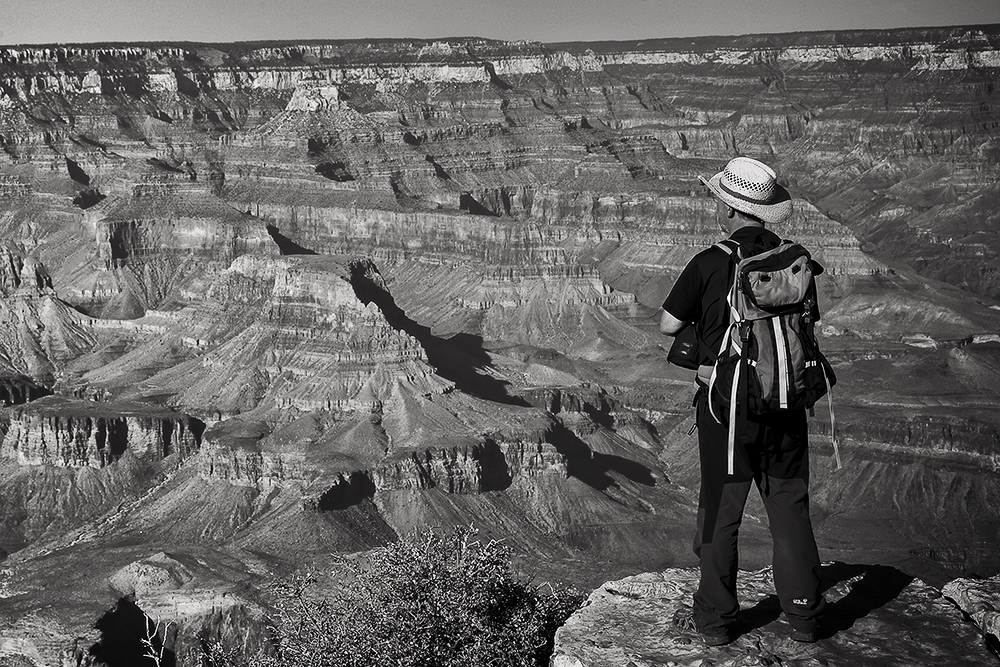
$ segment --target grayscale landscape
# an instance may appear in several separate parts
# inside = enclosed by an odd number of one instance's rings
[[[131,664],[107,658],[125,602],[155,622],[171,623],[170,649],[177,665],[201,665],[206,640],[259,649],[274,582],[427,530],[474,526],[482,538],[504,540],[524,576],[594,594],[557,634],[552,667],[708,665],[701,645],[668,645],[669,608],[687,599],[698,573],[691,545],[697,507],[698,453],[692,413],[693,373],[666,363],[670,339],[657,332],[660,303],[689,258],[720,238],[713,200],[700,182],[737,154],[772,164],[794,197],[794,215],[774,231],[807,246],[821,264],[819,340],[839,379],[832,396],[844,467],[835,469],[826,401],[811,420],[812,513],[837,631],[814,646],[794,646],[768,625],[779,613],[769,590],[770,536],[760,500],[750,502],[741,535],[744,607],[753,609],[744,639],[713,654],[714,665],[997,665],[1000,586],[1000,25],[966,27],[793,33],[615,42],[545,43],[466,39],[0,46],[0,643],[0,666]]]

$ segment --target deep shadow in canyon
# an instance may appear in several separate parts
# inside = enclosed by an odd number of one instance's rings
[[[421,343],[427,355],[428,361],[442,377],[453,382],[459,390],[482,399],[505,404],[528,407],[529,403],[520,397],[510,395],[506,388],[509,383],[499,379],[490,372],[492,362],[483,346],[482,336],[460,333],[446,339],[434,335],[429,326],[422,325],[406,315],[387,291],[374,283],[361,270],[352,270],[351,284],[362,304],[375,303],[393,328],[411,335]],[[267,230],[282,255],[315,255],[319,253],[295,242],[282,234],[276,226],[268,225]]]
[[[108,667],[175,667],[176,659],[173,650],[163,648],[163,639],[157,632],[157,627],[130,597],[122,597],[113,608],[106,613],[94,624],[101,634],[101,639],[89,649],[88,653],[95,661]],[[150,657],[151,650],[158,658]],[[147,645],[143,641],[150,641],[151,645]]]
[[[652,472],[647,466],[620,456],[595,452],[576,434],[560,422],[550,430],[549,439],[566,461],[568,475],[579,479],[601,492],[616,484],[615,480],[607,473],[615,472],[636,483],[647,486],[655,486],[655,481]]]
[[[393,328],[406,333],[418,340],[426,352],[428,361],[440,376],[455,383],[456,388],[466,393],[488,401],[529,408],[529,403],[521,397],[512,395],[507,390],[509,382],[497,378],[491,372],[492,362],[482,344],[482,336],[460,333],[446,339],[434,335],[429,326],[422,325],[412,319],[398,306],[390,293],[376,284],[360,270],[352,270],[351,283],[360,301],[364,304],[375,303]]]

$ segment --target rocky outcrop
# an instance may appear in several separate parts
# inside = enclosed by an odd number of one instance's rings
[[[98,656],[125,639],[120,630],[112,631],[116,624],[102,622],[110,616],[131,613],[147,624],[143,634],[135,639],[155,637],[154,646],[165,649],[179,664],[191,664],[201,660],[207,643],[220,642],[221,650],[231,650],[237,646],[248,655],[268,648],[266,611],[260,604],[246,598],[235,586],[221,580],[193,554],[158,552],[130,563],[113,574],[107,583],[122,596],[117,605],[98,621],[97,627],[109,627],[92,651]]]
[[[257,434],[264,446],[240,446],[231,439],[223,438],[224,444],[218,443],[220,431],[209,431],[199,461],[200,473],[206,478],[266,491],[283,485],[309,483],[310,488],[317,489],[303,497],[304,506],[310,509],[326,509],[349,506],[378,492],[436,489],[451,494],[481,494],[508,488],[515,478],[528,479],[550,475],[562,480],[568,477],[567,454],[556,445],[561,422],[538,420],[540,428],[536,433],[520,432],[510,427],[497,427],[484,436],[467,427],[465,431],[433,429],[434,425],[418,417],[408,423],[416,429],[429,430],[429,439],[439,441],[443,446],[416,449],[404,444],[395,448],[382,430],[382,449],[370,453],[366,462],[362,446],[349,447],[346,443],[326,441],[326,446],[345,452],[340,458],[318,461],[307,443],[276,442],[288,436],[282,430],[268,436]],[[363,422],[343,430],[356,443],[369,430]],[[470,444],[447,446],[455,440],[464,440]],[[587,450],[575,455],[591,457],[593,453]]]
[[[996,577],[988,579],[966,579],[962,578],[951,581],[943,587],[942,591],[945,596],[950,599],[966,614],[971,617],[983,634],[986,642],[996,648],[1000,639],[1000,580]]]
[[[118,268],[147,256],[162,256],[168,253],[185,253],[198,254],[227,265],[240,255],[271,246],[271,241],[264,227],[248,215],[226,205],[210,193],[206,184],[154,181],[133,185],[128,197],[113,196],[87,211],[86,223],[94,226],[98,255],[108,266]]]
[[[449,450],[416,452],[385,462],[377,468],[373,476],[373,490],[420,489],[439,488],[450,493],[479,493],[504,487],[509,484],[510,473],[505,464],[503,456],[498,447],[484,444],[462,450],[454,449]]]
[[[862,666],[887,664],[938,665],[944,660],[953,665],[981,665],[996,661],[989,648],[981,642],[977,629],[936,589],[891,567],[836,563],[824,565],[821,571],[829,604],[817,644],[799,644],[790,639],[791,630],[780,617],[781,609],[773,590],[772,571],[740,572],[738,594],[742,610],[735,624],[735,641],[724,647],[706,648],[697,633],[678,629],[671,624],[675,611],[689,605],[698,581],[698,571],[677,569],[641,574],[605,584],[592,593],[582,607],[557,631],[551,667],[679,666],[713,664],[721,667],[751,664],[808,664],[817,660]]]
[[[151,393],[173,392],[179,405],[208,419],[230,416],[262,406],[283,411],[368,411],[387,399],[399,385],[419,394],[446,392],[450,383],[434,375],[423,344],[411,334],[405,314],[393,311],[398,320],[389,321],[382,310],[395,307],[374,264],[362,258],[318,256],[271,257],[248,254],[235,260],[213,287],[206,302],[187,317],[192,327],[186,331],[206,351],[193,360],[165,370],[142,385]]]
[[[36,395],[45,393],[52,385],[55,378],[69,362],[90,350],[96,342],[96,337],[90,328],[90,320],[57,296],[48,272],[36,255],[25,253],[23,248],[8,244],[6,250],[5,275],[0,276],[0,378],[4,378],[8,387],[25,383],[36,388]]]
[[[163,660],[179,665],[198,664],[203,659],[206,647],[217,643],[223,652],[239,648],[249,654],[270,650],[265,612],[260,603],[247,598],[239,587],[218,575],[230,565],[219,553],[205,551],[194,553],[179,549],[169,553],[161,552],[133,554],[131,562],[121,563],[101,581],[100,593],[85,601],[86,613],[100,610],[91,621],[74,626],[75,619],[32,614],[18,616],[10,614],[20,604],[19,593],[11,590],[0,613],[4,622],[0,626],[0,664],[13,665],[25,664],[55,666],[106,664],[120,661],[129,664],[145,663],[151,647],[143,642],[148,640]],[[259,573],[263,572],[264,564],[252,559],[239,565]],[[0,580],[5,582],[6,572],[0,570]],[[241,577],[252,576],[244,570]]]
[[[74,299],[89,311],[104,317],[135,318],[176,300],[179,290],[200,289],[200,282],[226,268],[237,257],[251,252],[270,251],[275,246],[262,223],[226,204],[211,192],[208,185],[187,180],[143,179],[136,183],[115,181],[111,185],[127,191],[112,194],[83,213],[83,225],[92,236],[92,272],[73,280]]]
[[[182,459],[198,451],[204,425],[195,419],[152,405],[113,403],[100,403],[50,396],[7,411],[5,431],[0,448],[0,458],[21,465],[49,465],[75,467],[86,466],[102,468],[118,460],[127,449],[136,456],[156,461],[174,455]]]
[[[255,448],[249,448],[229,446],[216,446],[213,441],[213,435],[210,431],[198,462],[199,470],[206,478],[223,480],[234,485],[265,489],[279,485],[287,480],[301,475],[297,465],[290,474],[288,469],[291,464],[290,459],[300,463],[301,457],[284,456],[279,453],[262,452]],[[300,474],[292,476],[296,471]]]

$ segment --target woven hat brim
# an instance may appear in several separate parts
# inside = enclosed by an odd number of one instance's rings
[[[724,172],[720,172],[709,179],[698,177],[708,188],[716,198],[735,209],[754,216],[767,223],[779,223],[789,218],[792,212],[792,205],[791,196],[785,188],[775,183],[773,195],[767,203],[760,203],[748,201],[732,195],[721,188],[720,182]]]

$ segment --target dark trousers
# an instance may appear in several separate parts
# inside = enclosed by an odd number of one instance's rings
[[[735,451],[734,476],[727,475],[727,427],[717,423],[707,408],[707,391],[700,389],[696,398],[701,468],[701,484],[694,550],[700,559],[701,575],[700,585],[694,596],[694,619],[701,632],[717,632],[733,623],[739,610],[736,594],[738,563],[738,534],[751,482],[756,484],[767,512],[773,544],[773,572],[775,587],[781,606],[792,625],[801,630],[814,630],[825,605],[820,589],[818,572],[820,563],[809,514],[808,487],[809,466],[807,424],[804,409],[751,419],[741,445],[738,436]]]

